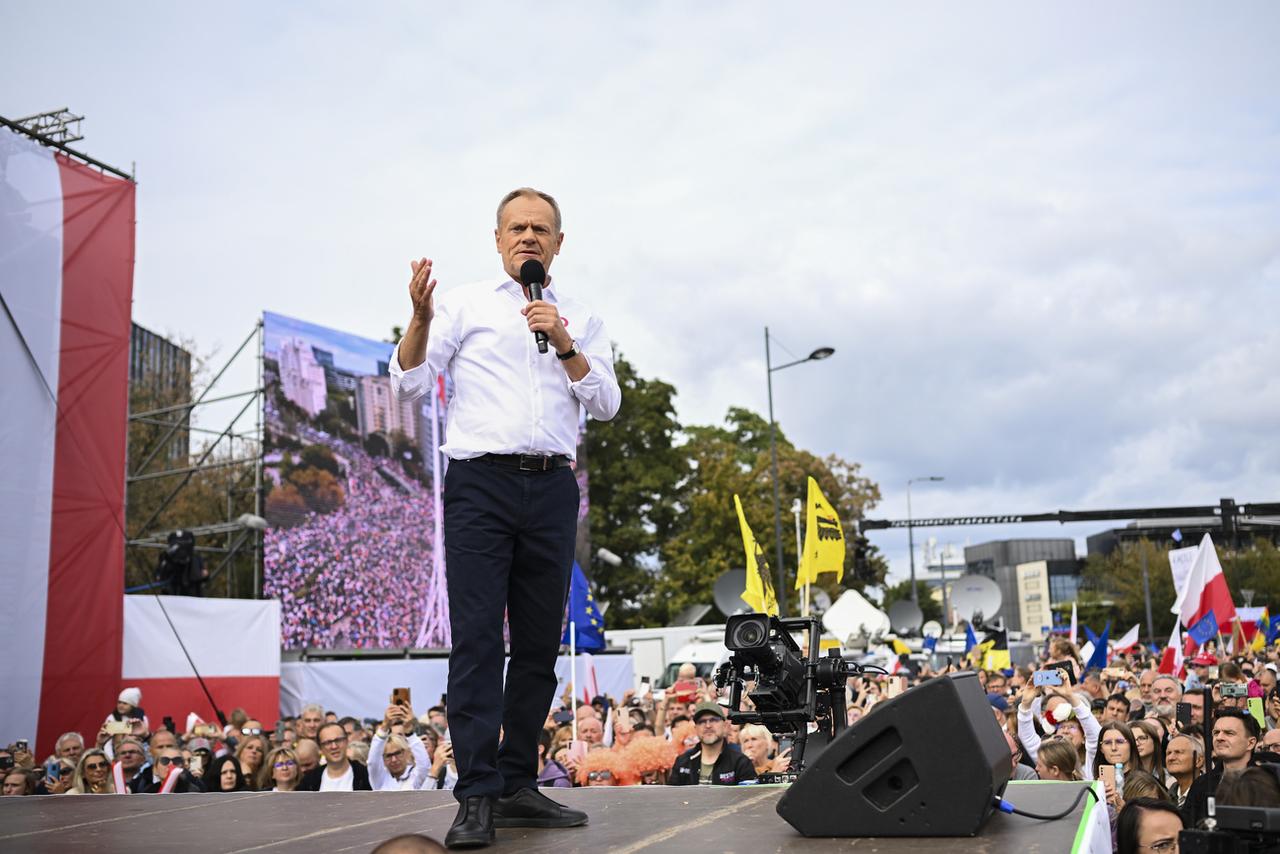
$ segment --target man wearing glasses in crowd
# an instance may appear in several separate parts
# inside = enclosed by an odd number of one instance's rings
[[[151,771],[146,777],[143,787],[134,791],[149,793],[159,793],[163,791],[174,793],[201,793],[205,791],[204,784],[187,770],[184,758],[180,750],[175,746],[166,746],[153,751],[154,761],[150,767]],[[179,774],[174,785],[166,789],[165,784],[173,768],[179,769]]]
[[[347,756],[348,737],[344,728],[335,722],[321,726],[318,733],[319,745],[326,761],[325,765],[319,766],[306,773],[298,787],[298,791],[372,791],[366,766],[360,762],[349,760]]]
[[[694,708],[693,717],[700,743],[677,757],[670,775],[669,785],[733,785],[756,780],[757,776],[752,762],[736,748],[726,743],[724,711],[718,703],[708,701],[700,703]]]

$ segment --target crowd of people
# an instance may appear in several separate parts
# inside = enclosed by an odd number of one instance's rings
[[[1146,850],[1148,836],[1201,825],[1208,814],[1208,802],[1280,807],[1280,690],[1277,686],[1277,649],[1232,657],[1205,652],[1190,660],[1185,675],[1163,674],[1146,651],[1117,657],[1103,670],[1085,668],[1074,645],[1061,637],[1051,641],[1037,666],[977,673],[1010,750],[1011,780],[1101,780],[1118,851]],[[225,727],[198,725],[183,734],[148,722],[137,688],[125,689],[90,746],[78,732],[59,737],[54,754],[38,764],[26,741],[0,751],[4,795],[193,792],[451,789],[457,780],[445,704],[434,705],[420,715],[403,699],[388,706],[380,720],[361,720],[310,704],[298,716],[280,718],[270,729],[236,710]],[[789,768],[789,750],[764,726],[732,724],[721,693],[686,664],[675,684],[664,692],[572,702],[564,696],[548,715],[540,740],[539,784],[546,787],[663,785],[740,785]],[[850,726],[918,683],[946,672],[914,665],[898,675],[852,677],[847,691]],[[1036,669],[1059,675],[1062,685],[1037,685]]]
[[[432,565],[432,527],[435,514],[431,493],[407,476],[399,478],[404,486],[391,484],[377,472],[377,465],[395,465],[395,461],[377,460],[353,443],[329,437],[325,444],[333,447],[346,464],[345,501],[341,507],[327,514],[309,513],[304,524],[272,529],[265,546],[264,597],[280,599],[282,642],[286,648],[319,647],[387,648],[417,645],[424,610],[423,595],[428,588]],[[402,591],[388,596],[388,590]]]

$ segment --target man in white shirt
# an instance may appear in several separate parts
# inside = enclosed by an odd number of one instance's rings
[[[327,764],[318,766],[304,774],[297,787],[297,791],[371,791],[368,769],[361,763],[347,758],[348,737],[343,727],[336,723],[327,723],[320,727],[318,734],[319,743]]]
[[[621,395],[613,369],[611,343],[600,318],[548,277],[540,300],[532,300],[521,270],[531,260],[549,270],[564,241],[558,204],[546,193],[523,187],[506,195],[499,205],[494,239],[506,273],[499,281],[462,287],[442,295],[437,308],[431,260],[412,261],[412,318],[392,357],[389,372],[397,397],[412,400],[435,390],[437,375],[447,369],[454,384],[443,451],[450,459],[443,496],[446,563],[453,640],[448,683],[449,725],[459,771],[455,793],[461,808],[445,840],[448,847],[481,847],[494,841],[494,826],[568,827],[585,824],[588,816],[550,801],[537,790],[537,737],[558,683],[554,671],[575,546],[579,492],[573,469],[582,407],[598,420],[610,420],[619,408]],[[511,658],[503,689],[503,611],[509,615]],[[549,352],[539,353],[534,333],[545,334]]]

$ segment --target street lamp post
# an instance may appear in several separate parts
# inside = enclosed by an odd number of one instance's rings
[[[835,353],[834,348],[824,347],[814,350],[808,357],[776,366],[772,366],[768,327],[765,328],[766,362],[767,374],[772,482],[775,526],[776,564],[776,595],[780,615],[785,616],[787,610],[785,576],[783,564],[782,532],[777,459],[776,436],[772,392],[772,373],[805,362],[826,359]]]
[[[916,587],[912,517],[910,494],[911,484],[915,482],[939,482],[944,480],[942,476],[913,477],[907,481],[907,498],[908,510],[907,514],[909,543],[910,577],[910,593],[911,601],[918,604],[918,595]]]

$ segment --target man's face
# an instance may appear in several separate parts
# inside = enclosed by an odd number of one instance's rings
[[[1188,694],[1182,700],[1191,706],[1192,723],[1199,725],[1203,725],[1204,721],[1204,698],[1203,694]]]
[[[345,760],[348,740],[344,730],[335,724],[327,724],[320,730],[320,747],[323,752],[328,763],[340,767]]]
[[[1258,679],[1259,684],[1263,690],[1265,696],[1277,685],[1277,675],[1269,669],[1263,668],[1260,672]]]
[[[59,757],[71,761],[73,765],[78,765],[80,757],[84,750],[84,746],[78,741],[74,739],[67,739],[59,744],[58,751]]]
[[[121,763],[123,771],[127,774],[133,774],[144,764],[145,758],[142,749],[136,744],[132,742],[125,742],[120,745],[115,754]]]
[[[161,751],[168,748],[177,746],[177,741],[175,736],[166,730],[162,730],[154,733],[150,740],[150,745],[153,756],[159,756]]]
[[[386,769],[394,778],[400,778],[406,770],[410,756],[407,750],[402,746],[394,742],[388,742],[385,747],[383,756]]]
[[[1142,672],[1139,677],[1138,684],[1143,702],[1149,704],[1152,702],[1151,693],[1156,674],[1154,671],[1147,670]]]
[[[300,773],[304,774],[311,771],[319,765],[320,756],[313,741],[305,741],[299,743],[295,749]]]
[[[508,203],[503,209],[501,219],[495,233],[496,246],[503,260],[504,271],[516,281],[520,281],[520,269],[527,260],[539,260],[548,271],[555,256],[559,253],[564,237],[556,228],[554,211],[549,203],[536,196],[519,196]]]
[[[1225,717],[1216,719],[1213,729],[1213,751],[1215,758],[1228,762],[1235,761],[1248,756],[1254,748],[1256,740],[1248,735],[1243,721],[1233,717]]]
[[[667,713],[666,715],[668,724],[676,717],[687,715],[688,711],[688,703],[672,702],[667,707]]]
[[[1178,683],[1172,679],[1163,678],[1155,680],[1151,692],[1154,707],[1158,714],[1167,717],[1173,715],[1176,710],[1176,704],[1181,701],[1182,692]]]
[[[711,713],[705,713],[699,716],[695,722],[698,736],[702,744],[706,746],[714,746],[720,743],[724,737],[724,721],[718,716]]]
[[[1003,695],[1006,693],[1007,681],[1003,675],[993,675],[988,678],[987,685],[987,693],[995,693]]]
[[[183,755],[174,745],[154,752],[155,760],[152,773],[156,779],[164,779],[175,765],[179,767],[185,767],[185,761]]]
[[[1173,774],[1179,775],[1192,774],[1195,770],[1195,753],[1190,739],[1183,737],[1176,737],[1170,741],[1166,750],[1166,766],[1168,771]]]
[[[310,738],[314,740],[318,732],[319,727],[324,723],[323,717],[317,710],[309,710],[303,714],[300,725],[301,733],[304,737]]]
[[[580,722],[578,726],[578,734],[580,739],[590,745],[603,743],[603,728],[599,720],[593,717],[588,717]]]
[[[1102,718],[1102,724],[1113,721],[1118,722],[1126,722],[1128,718],[1129,706],[1128,701],[1114,700],[1109,700],[1106,705]]]
[[[447,724],[446,715],[439,711],[433,711],[428,713],[429,722],[432,726],[436,727],[441,731],[447,728]]]

